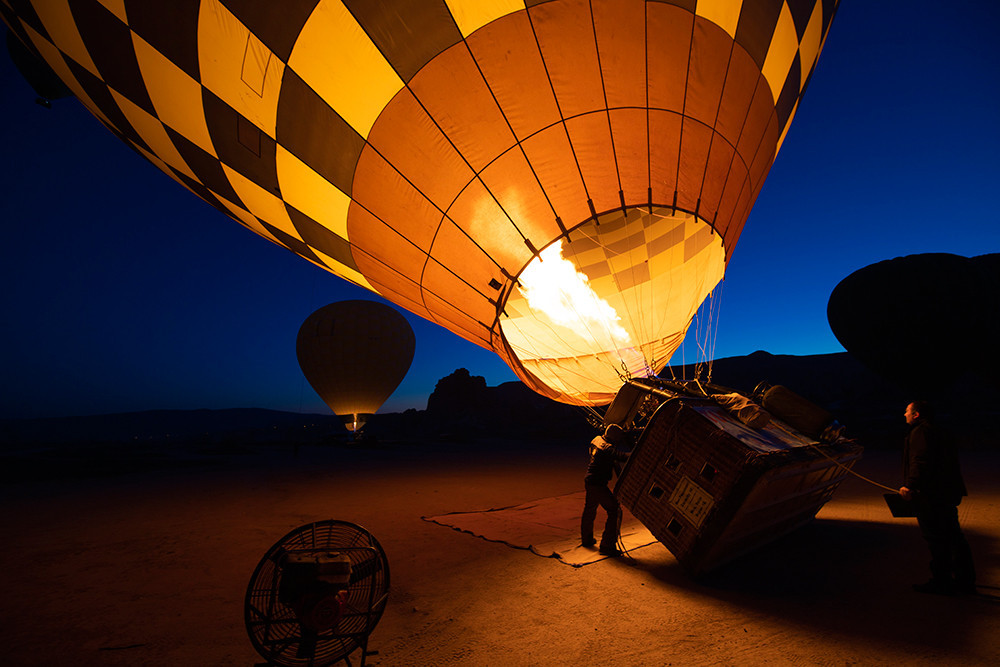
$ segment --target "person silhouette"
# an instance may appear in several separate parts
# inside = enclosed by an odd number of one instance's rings
[[[620,505],[608,485],[615,470],[615,464],[625,462],[630,452],[619,448],[629,444],[630,438],[628,433],[617,424],[611,424],[606,427],[603,435],[595,437],[591,442],[589,451],[590,457],[584,481],[586,493],[584,507],[581,518],[581,544],[585,547],[595,546],[594,527],[598,505],[605,510],[607,516],[599,547],[600,553],[606,555],[620,555],[617,545],[620,520]]]
[[[912,585],[917,592],[942,595],[971,594],[976,592],[974,564],[971,551],[959,524],[957,507],[968,493],[961,474],[957,453],[953,444],[934,423],[931,405],[919,399],[908,404],[904,414],[909,430],[904,442],[903,457],[903,485],[899,490],[900,496],[914,503],[918,524],[931,553],[931,578],[927,582]]]

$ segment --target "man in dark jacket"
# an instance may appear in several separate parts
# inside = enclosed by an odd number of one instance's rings
[[[620,508],[619,503],[608,486],[615,468],[615,464],[627,461],[628,452],[617,448],[627,444],[629,439],[627,434],[618,424],[607,425],[603,436],[595,437],[590,446],[590,459],[584,480],[586,492],[585,504],[581,519],[581,541],[583,546],[590,547],[596,543],[593,532],[598,505],[608,514],[599,548],[600,553],[607,555],[620,555],[617,544],[620,516]]]
[[[926,401],[914,401],[907,406],[904,416],[910,428],[904,444],[903,461],[903,473],[904,485],[898,490],[902,497],[915,503],[918,523],[931,552],[931,579],[926,583],[913,585],[918,592],[949,595],[975,592],[975,574],[971,551],[959,525],[957,507],[967,492],[960,471],[957,452],[945,436],[932,422],[931,406]]]

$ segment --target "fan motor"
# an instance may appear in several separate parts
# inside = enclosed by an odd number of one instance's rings
[[[281,575],[278,591],[278,601],[291,607],[303,628],[315,632],[322,632],[338,626],[346,600],[347,589],[351,580],[351,561],[346,555],[336,552],[298,554],[288,551],[280,561]]]

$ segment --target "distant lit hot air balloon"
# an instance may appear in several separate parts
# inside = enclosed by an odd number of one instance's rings
[[[415,346],[414,334],[407,320],[393,308],[373,301],[352,300],[332,303],[317,310],[306,319],[299,330],[296,343],[296,352],[301,369],[311,386],[336,415],[341,416],[349,431],[357,431],[386,401],[406,375],[413,358]]]
[[[342,277],[499,354],[531,389],[564,402],[589,406],[609,402],[625,378],[661,370],[680,343],[698,307],[718,283],[793,116],[831,25],[837,0],[700,1],[562,0],[534,2],[463,0],[130,1],[0,0],[12,31],[42,56],[86,107],[123,139],[178,182],[255,232]]]

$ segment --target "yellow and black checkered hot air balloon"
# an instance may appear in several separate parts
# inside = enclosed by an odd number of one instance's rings
[[[838,0],[116,0],[0,0],[0,10],[12,33],[44,61],[92,113],[128,144],[188,189],[259,235],[501,356],[530,388],[563,402],[584,405],[608,403],[626,375],[644,375],[662,369],[681,341],[698,307],[719,281],[797,107],[830,27]]]

